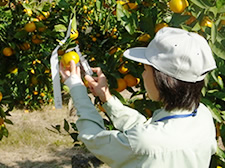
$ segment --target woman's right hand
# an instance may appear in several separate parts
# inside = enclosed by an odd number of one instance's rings
[[[94,96],[98,96],[102,102],[107,102],[111,97],[112,96],[110,92],[108,87],[108,83],[106,78],[104,74],[102,73],[101,68],[97,67],[98,68],[92,68],[92,71],[96,73],[97,75],[97,77],[93,77],[88,75],[85,76],[85,78],[88,82],[88,85],[90,90],[93,94]]]

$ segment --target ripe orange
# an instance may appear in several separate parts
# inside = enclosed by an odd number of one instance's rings
[[[77,64],[78,63],[80,59],[79,60],[79,56],[75,51],[71,51],[66,53],[65,53],[62,58],[62,62],[64,66],[69,67],[70,65],[70,61],[73,60],[74,60],[75,64]]]
[[[201,26],[206,27],[212,27],[212,21],[208,18],[210,17],[205,16],[207,17],[204,17],[200,24]]]
[[[33,91],[34,96],[35,95],[38,95],[38,91]]]
[[[77,38],[79,35],[78,31],[76,30],[77,31],[71,30],[70,38],[73,40],[77,39]]]
[[[130,71],[129,70],[126,66],[125,68],[125,64],[122,64],[118,70],[121,74],[126,74]]]
[[[32,41],[34,44],[38,44],[42,43],[41,36],[39,35],[33,35],[32,37]]]
[[[16,74],[18,72],[18,68],[15,66],[14,66],[10,68],[9,71],[11,74]]]
[[[96,37],[92,37],[92,41],[95,42],[97,41],[97,38]]]
[[[50,16],[50,12],[46,11],[48,12],[44,12],[44,11],[38,16],[36,17],[40,20],[45,20]]]
[[[3,55],[7,56],[11,56],[13,53],[13,49],[10,47],[5,47],[3,50]]]
[[[155,29],[155,33],[156,33],[161,29],[164,27],[168,27],[168,24],[166,23],[158,23],[157,25],[156,23]]]
[[[38,27],[37,31],[38,30],[40,32],[44,32],[45,31],[47,27],[45,26],[41,26],[43,27]]]
[[[109,53],[111,55],[115,54],[116,53],[118,48],[113,46],[113,47],[110,48]]]
[[[40,96],[43,97],[46,95],[44,93],[40,93]]]
[[[151,38],[149,34],[143,34],[138,37],[138,41],[143,42],[148,42],[150,38]]]
[[[36,26],[34,22],[29,22],[31,23],[27,23],[24,28],[26,28],[24,29],[28,32],[32,32],[36,30]]]
[[[138,83],[138,79],[132,75],[130,74],[128,74],[124,76],[124,80],[126,81],[128,87],[132,87],[137,85]]]
[[[129,8],[132,10],[137,9],[138,8],[138,4],[136,3],[128,3]]]
[[[0,103],[3,97],[3,95],[1,91],[0,94]]]
[[[119,92],[120,92],[126,89],[127,88],[127,84],[125,80],[123,78],[119,78],[118,80],[117,78],[117,88],[115,90]]]
[[[30,44],[28,42],[24,42],[24,43],[18,46],[24,51],[31,49],[30,48]]]
[[[175,13],[182,13],[185,9],[188,5],[189,7],[189,4],[187,0],[172,0],[169,2],[169,6],[171,10]]]

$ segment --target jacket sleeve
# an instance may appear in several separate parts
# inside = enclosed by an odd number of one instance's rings
[[[147,121],[146,117],[137,111],[124,105],[120,102],[117,97],[113,96],[103,105],[103,107],[106,111],[108,115],[112,121],[117,130],[123,131],[127,130],[140,123],[143,123]]]
[[[111,131],[105,130],[103,120],[102,118],[92,103],[88,95],[85,87],[81,85],[78,85],[71,88],[70,92],[74,102],[74,106],[76,107],[77,111],[78,119],[76,123],[79,133],[78,139],[82,141],[88,149],[91,152],[98,158],[102,161],[113,167],[119,167],[126,162],[134,158],[134,157],[129,141],[125,132],[121,132],[117,130]]]

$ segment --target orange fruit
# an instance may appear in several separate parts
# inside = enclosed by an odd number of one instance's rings
[[[40,96],[43,97],[46,95],[44,93],[40,93]]]
[[[168,24],[166,23],[158,23],[157,25],[156,23],[155,29],[155,33],[156,33],[161,29],[164,27],[168,27]]]
[[[65,51],[60,49],[57,51],[58,55],[62,55],[65,54]]]
[[[83,8],[85,10],[89,9],[88,8],[88,7],[84,5]]]
[[[44,10],[37,18],[40,20],[45,20],[50,16],[50,12],[46,11],[48,12],[44,12]]]
[[[130,74],[128,74],[124,76],[124,80],[126,81],[128,87],[132,87],[137,85],[138,83],[138,79],[132,75]]]
[[[97,38],[96,37],[92,37],[92,41],[95,42],[97,41]]]
[[[31,23],[27,23],[24,28],[25,28],[25,31],[30,32],[32,32],[36,30],[36,26],[34,22],[29,22]]]
[[[149,118],[150,117],[152,116],[152,111],[150,109],[146,108],[145,111],[145,112]]]
[[[185,9],[188,5],[189,7],[189,4],[187,0],[172,0],[169,2],[169,6],[171,10],[175,13],[182,13]]]
[[[138,37],[138,41],[143,42],[148,42],[151,37],[149,34],[143,34]]]
[[[9,71],[10,73],[15,74],[18,72],[18,68],[15,66],[9,69]]]
[[[70,37],[72,40],[78,39],[77,38],[79,35],[78,31],[76,30],[77,31],[71,30]]]
[[[33,35],[32,37],[32,41],[34,44],[38,44],[42,43],[42,40],[40,35]]]
[[[119,92],[120,92],[126,89],[127,88],[127,84],[125,80],[123,78],[119,78],[118,80],[117,78],[117,88],[115,90]]]
[[[18,46],[24,51],[31,49],[30,48],[30,44],[28,42],[24,42],[24,43]]]
[[[3,97],[3,95],[1,91],[0,94],[0,103]]]
[[[133,10],[138,8],[138,4],[136,3],[128,3],[129,8]]]
[[[10,47],[5,47],[3,50],[3,55],[7,56],[11,56],[13,53],[13,49]]]
[[[38,95],[38,91],[33,91],[34,96],[35,95]]]
[[[126,74],[130,71],[129,70],[126,66],[125,68],[125,64],[122,64],[118,70],[121,74]]]
[[[45,26],[41,26],[43,27],[38,27],[38,31],[40,32],[44,32],[45,31],[47,27]]]
[[[212,27],[212,21],[208,18],[210,17],[205,16],[207,17],[204,17],[200,24],[201,26],[206,27]]]
[[[118,48],[116,47],[111,47],[109,51],[109,54],[112,55],[116,53]]]
[[[80,59],[79,60],[79,56],[75,51],[71,51],[66,53],[65,53],[62,58],[62,62],[64,66],[69,67],[70,65],[70,61],[73,60],[74,60],[75,64],[77,64],[78,63]]]

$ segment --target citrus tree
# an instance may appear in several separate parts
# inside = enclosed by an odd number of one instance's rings
[[[14,106],[32,110],[53,102],[53,95],[50,68],[50,62],[51,52],[65,37],[71,14],[75,14],[76,18],[76,24],[72,29],[70,37],[58,51],[60,60],[68,48],[79,45],[80,49],[87,59],[92,67],[100,66],[108,79],[111,92],[117,96],[124,104],[136,109],[147,117],[151,117],[153,111],[161,106],[160,104],[153,102],[147,98],[144,88],[141,75],[143,70],[143,65],[126,59],[121,56],[127,48],[139,46],[147,46],[149,42],[153,39],[157,31],[163,27],[176,27],[195,32],[206,38],[212,49],[218,68],[209,74],[206,79],[201,101],[210,109],[213,115],[217,129],[217,138],[220,144],[225,144],[225,127],[224,123],[225,117],[225,106],[224,102],[225,98],[224,90],[225,70],[224,64],[225,54],[225,2],[221,0],[214,1],[210,0],[130,0],[119,1],[113,0],[78,0],[74,1],[66,0],[51,0],[36,1],[28,0],[24,1],[12,0],[0,0],[0,10],[1,14],[0,23],[0,44],[1,48],[0,53],[0,98],[1,108],[0,119],[0,124],[6,122],[11,123],[7,118],[8,113]],[[219,165],[224,166],[225,156],[223,145],[220,145],[217,153],[214,157],[212,166]],[[125,90],[129,91],[132,96],[128,100],[123,97],[121,92]],[[70,133],[70,126],[74,129],[76,129],[74,124],[70,125],[65,120],[64,129]],[[7,135],[5,125],[1,130],[0,135]],[[99,103],[97,98],[95,102],[99,109],[103,110]],[[76,134],[71,133],[71,135],[76,141]],[[113,129],[108,122],[106,124],[108,128]]]

